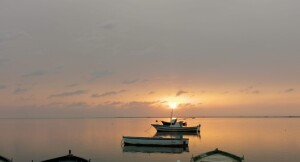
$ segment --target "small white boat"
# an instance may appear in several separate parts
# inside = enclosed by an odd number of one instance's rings
[[[196,132],[196,133],[200,132],[200,128],[201,126],[200,124],[196,126],[187,126],[187,123],[183,121],[177,121],[177,119],[175,118],[173,118],[173,113],[174,109],[172,109],[171,113],[170,122],[168,122],[162,121],[162,124],[151,124],[157,131],[158,132]]]
[[[205,154],[201,154],[195,157],[192,157],[190,161],[193,162],[242,162],[244,159],[244,157],[239,157],[233,154],[216,149],[216,150],[204,153]]]
[[[189,141],[189,139],[185,138],[171,138],[153,137],[137,137],[123,136],[123,142],[125,146],[131,145],[140,146],[160,146],[177,147],[183,147],[188,145]]]
[[[152,124],[151,125],[159,132],[200,132],[200,128],[201,126],[200,124],[196,126],[192,126],[188,127],[189,126],[184,126],[182,121],[177,122],[177,119],[172,119],[170,123],[172,124],[168,125]]]

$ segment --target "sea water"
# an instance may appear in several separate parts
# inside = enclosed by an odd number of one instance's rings
[[[185,118],[189,126],[201,124],[201,130],[200,134],[183,134],[182,136],[189,139],[189,146],[187,149],[175,148],[125,148],[122,144],[122,136],[143,136],[150,137],[158,135],[155,129],[150,126],[153,123],[159,122],[159,120],[170,120],[167,118],[94,118],[90,119],[0,119],[0,155],[9,158],[13,158],[14,162],[36,162],[56,157],[67,155],[70,148],[74,155],[89,159],[93,162],[109,162],[120,161],[131,162],[135,161],[148,162],[174,162],[178,161],[183,162],[187,162],[194,156],[213,150],[217,148],[224,151],[232,153],[238,156],[244,156],[246,162],[296,162],[300,161],[300,118],[194,118]]]

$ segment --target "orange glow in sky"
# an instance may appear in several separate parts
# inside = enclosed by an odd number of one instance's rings
[[[176,104],[178,103],[169,103],[169,107],[173,109],[176,109],[178,105]]]

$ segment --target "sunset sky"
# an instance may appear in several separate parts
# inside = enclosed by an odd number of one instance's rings
[[[0,5],[0,118],[13,117],[67,117],[162,116],[168,116],[170,112],[169,104],[177,104],[178,108],[174,112],[176,116],[269,115],[300,115],[300,1],[288,0],[124,0],[58,0],[1,0]]]

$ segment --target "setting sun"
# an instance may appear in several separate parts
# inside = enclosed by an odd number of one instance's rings
[[[169,107],[173,109],[176,109],[177,107],[177,103],[169,103]]]

